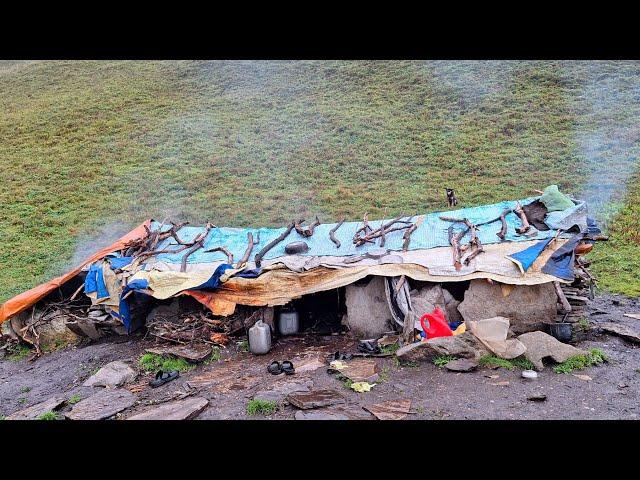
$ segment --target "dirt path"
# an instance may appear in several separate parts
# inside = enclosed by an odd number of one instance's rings
[[[266,372],[266,365],[273,359],[281,360],[308,355],[329,355],[336,351],[355,351],[355,340],[347,336],[314,337],[304,336],[281,338],[267,356],[259,357],[238,350],[233,346],[223,351],[222,360],[186,372],[177,380],[154,390],[145,385],[152,376],[141,373],[134,383],[141,387],[136,392],[138,403],[115,418],[125,418],[170,398],[178,391],[186,389],[185,382],[190,382],[196,395],[207,398],[210,403],[197,419],[260,419],[266,417],[246,415],[246,404],[259,391],[278,389],[295,382],[311,384],[313,389],[334,389],[345,397],[348,407],[365,415],[369,415],[360,407],[387,400],[412,399],[410,419],[636,419],[640,417],[640,348],[617,337],[597,333],[596,324],[603,321],[619,322],[640,330],[640,321],[625,317],[623,313],[640,313],[640,301],[607,295],[597,299],[589,306],[592,329],[578,336],[577,346],[586,349],[599,347],[611,358],[609,363],[574,373],[589,376],[591,381],[568,374],[557,374],[548,366],[534,382],[522,379],[519,370],[481,368],[470,373],[453,373],[429,363],[407,366],[400,365],[391,358],[375,359],[382,379],[369,393],[355,393],[323,368],[290,376],[272,376]],[[80,385],[99,367],[113,360],[129,360],[134,363],[152,342],[135,336],[131,338],[116,337],[85,346],[70,348],[48,354],[33,362],[0,360],[0,415],[7,415],[57,395],[88,397],[97,390]],[[297,409],[288,405],[266,418],[293,419]],[[527,399],[531,394],[547,395],[546,401],[536,402]]]

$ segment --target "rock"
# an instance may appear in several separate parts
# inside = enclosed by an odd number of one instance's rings
[[[538,375],[536,371],[532,370],[523,370],[521,374],[522,378],[528,379],[530,380],[537,379]]]
[[[354,284],[346,286],[347,323],[352,333],[359,338],[377,338],[381,336],[389,329],[388,325],[392,318],[387,302],[384,283],[384,278],[376,276],[371,279],[367,285],[362,285]]]
[[[149,409],[141,413],[131,416],[126,420],[186,420],[194,418],[198,415],[205,409],[209,402],[207,399],[199,397],[194,397],[167,403],[155,408]]]
[[[479,366],[477,361],[465,358],[460,359],[456,359],[449,362],[444,366],[447,370],[459,372],[468,372],[474,370]]]
[[[304,410],[346,403],[346,399],[335,390],[316,390],[309,392],[292,393],[286,396],[287,401],[296,407]]]
[[[532,394],[527,397],[528,400],[537,402],[546,401],[547,397],[547,395],[545,394]]]
[[[174,345],[162,347],[150,348],[146,349],[146,352],[161,355],[170,355],[184,359],[190,362],[201,362],[207,359],[212,354],[212,348],[210,345],[202,343],[193,343],[189,345]]]
[[[409,414],[411,406],[411,399],[403,399],[401,400],[395,400],[383,402],[378,404],[363,406],[364,409],[372,413],[377,418],[380,420],[400,420],[404,418]]]
[[[297,361],[294,358],[293,363],[297,374],[313,372],[318,369],[327,366],[322,356],[309,356],[311,357],[304,358]]]
[[[397,357],[410,361],[430,360],[434,357],[440,355],[451,355],[464,358],[477,359],[489,353],[482,343],[470,332],[466,332],[459,335],[444,337],[439,337],[423,342],[418,342],[403,346],[396,353]]]
[[[590,376],[581,374],[571,374],[575,377],[580,379],[584,381],[591,381],[592,379]]]
[[[438,284],[431,284],[433,285],[428,285],[418,290],[413,290],[410,292],[411,300],[411,304],[414,312],[418,318],[426,313],[430,313],[434,310],[436,306],[440,306],[442,310],[446,310],[446,302],[442,287]]]
[[[606,332],[611,333],[617,335],[630,342],[635,343],[640,343],[640,333],[625,325],[611,322],[604,322],[599,324],[598,322],[597,327]]]
[[[121,386],[134,380],[136,376],[136,372],[128,365],[121,361],[114,361],[99,369],[97,373],[93,375],[84,382],[83,386],[87,387],[98,386],[109,387],[111,388]]]
[[[164,305],[159,305],[155,307],[147,314],[146,319],[146,325],[151,323],[158,318],[161,318],[169,320],[179,316],[181,310],[179,300],[178,298],[174,298],[174,300],[170,304]]]
[[[376,382],[379,377],[377,365],[374,359],[368,358],[358,358],[356,359],[349,360],[342,362],[346,365],[345,368],[340,370],[340,373],[354,382]]]
[[[71,411],[65,414],[66,417],[73,420],[99,420],[108,418],[132,406],[136,400],[136,396],[124,389],[104,389],[86,399],[82,400],[73,407]]]
[[[33,343],[36,339],[30,329],[24,328],[33,323],[36,323],[35,329],[40,347],[45,350],[58,348],[65,345],[77,343],[80,337],[66,326],[66,322],[73,318],[59,311],[48,313],[43,317],[41,312],[37,312],[32,316],[32,311],[28,310],[10,318],[12,330],[17,333],[26,332],[20,335],[30,343]]]
[[[272,390],[263,390],[256,393],[253,398],[264,401],[273,401],[280,403],[285,399],[288,394],[299,392],[309,392],[313,386],[313,381],[308,381],[306,382],[287,382],[280,385],[276,385]]]
[[[550,357],[558,363],[564,362],[569,358],[576,355],[585,355],[588,353],[570,345],[564,344],[553,337],[541,331],[537,331],[523,334],[517,337],[526,346],[525,357],[531,361],[537,370],[543,370],[544,366],[542,360],[543,358]]]
[[[56,396],[45,401],[31,406],[27,408],[14,413],[6,417],[6,420],[35,420],[43,414],[47,412],[56,410],[61,404],[65,402],[65,397]]]
[[[339,407],[332,407],[306,411],[304,410],[297,410],[294,416],[295,420],[371,420],[375,418],[371,415],[358,408]]]
[[[483,279],[471,280],[469,289],[465,292],[465,296],[458,309],[465,321],[476,321],[492,317],[502,316],[510,319],[513,332],[517,334],[542,329],[547,324],[554,323],[556,316],[556,309],[557,297],[552,283],[528,286],[524,285],[516,285],[508,296],[503,296],[500,284],[495,281],[492,285]]]

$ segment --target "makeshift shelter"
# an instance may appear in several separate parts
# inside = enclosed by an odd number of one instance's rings
[[[543,196],[483,206],[395,219],[352,222],[303,224],[294,222],[286,228],[233,228],[165,223],[149,220],[110,246],[99,251],[70,272],[11,299],[0,307],[0,322],[16,317],[71,280],[84,277],[84,292],[94,305],[129,332],[144,323],[144,318],[136,320],[130,304],[134,296],[162,300],[187,295],[206,306],[215,316],[233,315],[238,305],[253,307],[272,307],[286,304],[295,299],[356,284],[368,277],[385,277],[384,292],[390,310],[385,313],[399,329],[408,311],[412,311],[411,287],[424,287],[432,284],[449,285],[459,304],[476,281],[481,280],[512,287],[498,289],[505,299],[513,290],[573,281],[573,252],[576,245],[589,239],[597,229],[586,215],[585,202],[573,200],[561,210],[546,209]],[[287,254],[284,247],[296,241],[304,241],[309,248]],[[556,206],[559,191],[548,192]],[[556,297],[552,294],[548,302],[555,307]],[[348,323],[355,313],[346,311]],[[467,316],[461,308],[464,320],[477,320]],[[502,298],[485,299],[495,303]]]

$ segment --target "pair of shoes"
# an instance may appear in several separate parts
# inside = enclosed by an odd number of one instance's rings
[[[338,351],[333,355],[333,359],[336,360],[351,360],[353,357],[353,355],[349,353],[346,354]]]
[[[363,353],[376,354],[382,353],[377,341],[371,341],[365,340],[359,342],[358,347],[358,351]]]
[[[291,375],[295,373],[295,370],[291,361],[284,361],[281,363],[277,361],[273,361],[267,368],[268,372],[274,375],[277,375],[283,373],[287,375]]]
[[[174,371],[168,372],[158,371],[156,374],[155,379],[149,382],[149,384],[153,389],[160,386],[179,377],[179,371]]]

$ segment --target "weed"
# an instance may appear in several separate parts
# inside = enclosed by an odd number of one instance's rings
[[[20,390],[21,393],[27,393],[31,391],[32,389],[31,387],[25,386],[26,387],[21,387]]]
[[[451,361],[456,359],[456,357],[452,355],[438,355],[440,356],[436,356],[433,360],[434,365],[441,368]]]
[[[501,358],[493,355],[488,354],[480,358],[479,363],[480,365],[489,366],[496,366],[504,368],[512,371],[518,368],[525,370],[530,370],[535,368],[532,362],[523,356],[518,357],[510,360]]]
[[[221,357],[221,352],[219,347],[215,346],[214,348],[213,346],[212,352],[210,355],[204,362],[205,365],[220,361]]]
[[[190,371],[196,366],[181,358],[177,358],[166,355],[159,355],[150,353],[146,353],[140,357],[139,362],[140,367],[145,371],[150,372],[154,372],[159,370],[166,371],[171,371],[176,370],[180,372]]]
[[[401,363],[400,359],[396,356],[393,356],[395,357],[392,357],[392,362],[395,368],[400,368],[401,364]]]
[[[278,406],[277,402],[273,401],[269,401],[257,399],[252,399],[254,400],[249,401],[246,407],[246,413],[253,416],[259,414],[265,415],[269,415],[274,413],[278,410]]]
[[[380,382],[384,382],[388,381],[390,373],[390,368],[387,366],[385,366],[379,374],[378,376]]]
[[[386,354],[392,354],[396,352],[400,347],[399,343],[395,343],[391,344],[381,347],[381,353]]]
[[[580,370],[609,361],[607,356],[601,349],[595,348],[589,351],[587,355],[576,355],[559,364],[554,367],[554,371],[559,374],[562,373],[570,373],[575,370]]]
[[[425,408],[421,405],[416,407],[416,413],[421,414],[423,414],[425,412]]]
[[[419,367],[419,363],[416,361],[408,361],[404,362],[401,362],[400,366],[410,368],[415,368]]]
[[[17,343],[7,347],[7,351],[9,354],[7,357],[7,359],[13,362],[19,361],[27,357],[31,352],[30,348],[23,344]]]
[[[73,405],[77,403],[81,400],[81,396],[79,394],[75,394],[71,396],[67,401],[68,404]]]
[[[589,320],[585,317],[581,317],[579,321],[578,322],[579,327],[584,331],[586,331],[590,329],[590,324]]]
[[[19,397],[17,400],[18,403],[21,404],[25,404],[27,402],[27,398],[25,397]]]
[[[59,415],[52,411],[49,411],[42,414],[38,417],[37,416],[37,420],[56,420],[60,419]]]
[[[238,350],[241,352],[249,352],[249,344],[247,339],[238,342]]]

